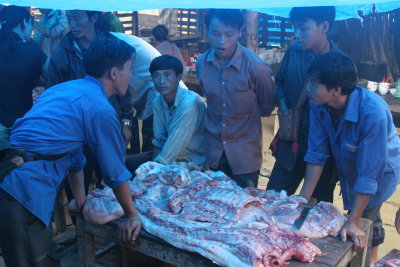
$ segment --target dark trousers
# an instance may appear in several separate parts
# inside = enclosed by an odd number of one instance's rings
[[[267,185],[267,190],[273,190],[278,191],[285,190],[289,196],[295,193],[297,189],[305,175],[306,167],[307,163],[299,158],[296,163],[295,167],[293,171],[289,171],[285,168],[278,162],[275,162],[269,181]],[[333,160],[329,160],[325,166],[319,181],[314,191],[313,195],[318,201],[333,202],[333,194],[335,187],[337,179],[334,177],[335,173]]]
[[[52,228],[51,224],[47,227],[13,198],[2,190],[0,188],[0,245],[3,255],[5,263],[7,267],[45,267],[60,266],[59,262],[49,256],[52,248]]]
[[[151,151],[148,152],[146,152],[138,154],[131,155],[127,155],[125,162],[125,164],[128,170],[132,173],[133,173],[133,177],[136,175],[134,174],[136,170],[140,165],[144,163],[152,160],[152,156],[153,152]]]
[[[233,179],[239,186],[243,188],[250,187],[257,187],[258,183],[259,174],[259,170],[254,172],[243,174],[233,174],[231,167],[226,156],[225,152],[224,151],[219,161],[218,170],[222,171],[227,175]]]
[[[138,119],[133,117],[131,130],[132,134],[132,137],[130,141],[130,148],[127,152],[131,154],[139,154],[137,153],[152,151],[153,148],[152,141],[154,137],[153,126],[153,116],[150,116],[150,117],[144,120],[143,119],[142,128],[142,138],[143,142],[142,145],[140,144]]]

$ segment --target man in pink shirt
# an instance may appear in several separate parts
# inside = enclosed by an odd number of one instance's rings
[[[163,55],[168,55],[173,56],[179,59],[179,60],[182,64],[182,66],[185,66],[185,62],[182,54],[180,50],[176,45],[176,44],[170,41],[169,40],[169,33],[167,28],[163,25],[157,25],[156,27],[152,29],[151,33],[156,44],[155,48]],[[186,72],[184,67],[182,81],[185,82],[186,78]]]
[[[258,178],[262,160],[262,135],[261,116],[268,116],[274,108],[274,89],[270,69],[267,64],[254,53],[238,43],[243,22],[243,16],[240,10],[226,9],[212,9],[206,14],[205,21],[208,32],[209,43],[212,47],[199,57],[196,66],[197,74],[205,96],[207,100],[207,109],[205,121],[207,162],[212,169],[222,170],[242,187],[257,187]]]

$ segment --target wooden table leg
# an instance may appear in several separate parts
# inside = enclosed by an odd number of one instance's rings
[[[85,229],[85,221],[83,217],[79,215],[78,217],[77,215],[77,238],[78,244],[79,262],[79,266],[84,267],[94,267],[96,262],[95,257],[95,250],[94,235],[86,232]]]

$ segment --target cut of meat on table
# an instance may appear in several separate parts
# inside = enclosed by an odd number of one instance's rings
[[[320,237],[337,234],[345,220],[343,216],[332,204],[322,202],[312,209],[299,232],[293,231],[292,227],[293,223],[299,216],[306,203],[305,199],[294,195],[288,197],[285,192],[266,191],[254,188],[243,189],[222,172],[207,171],[203,172],[189,168],[183,164],[162,165],[154,162],[147,162],[139,167],[136,172],[136,176],[131,183],[131,194],[135,201],[135,206],[142,221],[143,228],[150,233],[163,239],[178,248],[199,253],[220,265],[232,267],[249,266],[265,267],[287,265],[292,258],[302,262],[312,262],[322,252],[305,237]],[[112,208],[108,217],[103,206],[91,204],[89,200],[85,205],[86,214],[91,214],[90,222],[97,223],[106,221],[117,216]],[[111,189],[107,189],[106,194],[96,193],[109,201],[114,196],[109,194]]]
[[[393,259],[386,261],[385,266],[386,267],[400,267],[400,259]]]

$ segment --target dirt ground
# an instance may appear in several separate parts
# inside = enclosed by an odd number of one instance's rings
[[[395,214],[400,205],[400,186],[398,186],[396,191],[390,199],[383,204],[381,214],[384,225],[386,235],[384,244],[380,246],[378,256],[381,258],[394,248],[400,249],[400,236],[393,227]],[[268,118],[263,118],[263,142],[264,146],[263,153],[263,163],[259,183],[259,188],[265,189],[268,182],[268,177],[274,164],[274,160],[268,147],[273,137],[273,132],[275,116],[272,116]],[[61,265],[63,267],[76,267],[78,264],[77,248],[73,246],[62,252],[63,254]],[[66,233],[57,235],[55,238],[56,243],[71,238],[75,230],[71,225]],[[341,196],[339,195],[340,189],[337,185],[335,192],[335,196],[334,203],[338,208],[343,209],[342,200]],[[0,267],[6,267],[1,257],[0,255]]]

